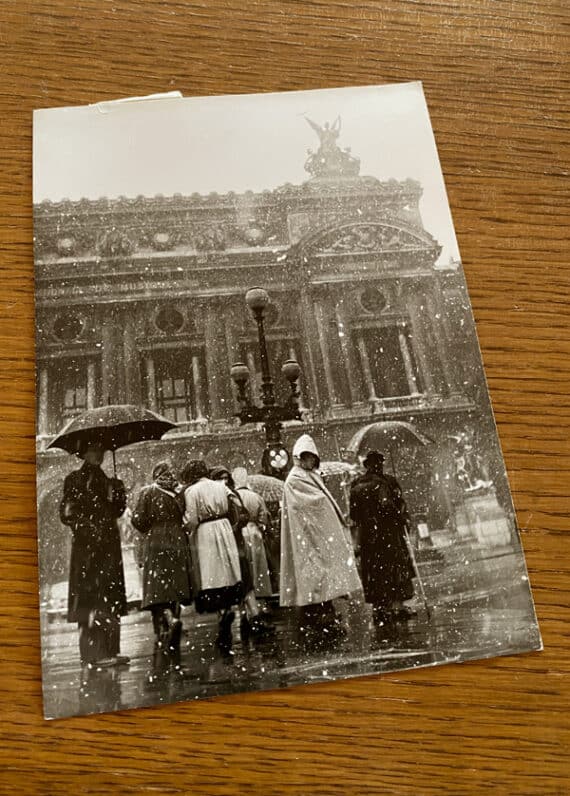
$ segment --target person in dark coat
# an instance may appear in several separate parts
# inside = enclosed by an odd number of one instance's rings
[[[409,517],[400,486],[395,478],[383,472],[384,455],[377,451],[371,451],[364,460],[366,471],[352,483],[350,491],[350,516],[359,529],[362,578],[366,601],[373,605],[375,618],[380,622],[409,618],[411,612],[403,606],[404,601],[412,598],[414,594],[413,580],[416,575],[406,540],[406,535],[409,525]]]
[[[83,467],[66,476],[63,487],[63,497],[60,504],[60,517],[62,522],[70,527],[73,533],[69,577],[68,622],[78,622],[80,655],[82,664],[109,666],[129,663],[129,657],[120,655],[120,617],[127,613],[126,595],[120,536],[117,520],[126,509],[126,494],[122,480],[109,478],[101,468],[105,451],[99,443],[89,441],[80,448],[79,455],[84,461]]]
[[[183,526],[183,504],[178,494],[179,486],[170,463],[162,462],[155,466],[152,474],[153,482],[141,490],[131,520],[133,526],[144,536],[143,552],[143,584],[142,609],[151,611],[156,639],[156,648],[163,647],[174,651],[179,648],[182,628],[180,616],[181,605],[192,603],[192,593],[188,542]]]

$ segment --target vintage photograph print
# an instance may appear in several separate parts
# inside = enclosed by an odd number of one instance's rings
[[[408,84],[260,95],[152,99],[36,111],[34,118],[34,207],[37,337],[37,495],[44,710],[47,718],[125,709],[523,652],[542,648],[527,571],[485,379],[471,308],[422,85]]]

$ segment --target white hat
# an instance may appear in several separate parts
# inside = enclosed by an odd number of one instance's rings
[[[234,482],[236,488],[247,487],[248,485],[248,473],[246,467],[238,467],[233,470],[232,475]]]
[[[309,434],[302,434],[297,440],[294,445],[292,453],[294,457],[299,458],[302,453],[312,453],[320,459],[315,442]]]

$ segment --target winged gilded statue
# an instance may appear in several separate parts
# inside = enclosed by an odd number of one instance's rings
[[[327,122],[326,121],[323,127],[306,116],[304,117],[308,123],[317,134],[320,141],[321,150],[330,150],[336,147],[336,142],[340,134],[341,124],[341,117],[337,116],[332,125]]]

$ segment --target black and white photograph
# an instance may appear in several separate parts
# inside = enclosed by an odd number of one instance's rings
[[[528,652],[542,648],[520,537],[489,396],[471,306],[422,84],[412,83],[267,94],[185,98],[169,95],[34,112],[34,231],[37,385],[37,501],[44,714],[47,719],[133,708]]]

